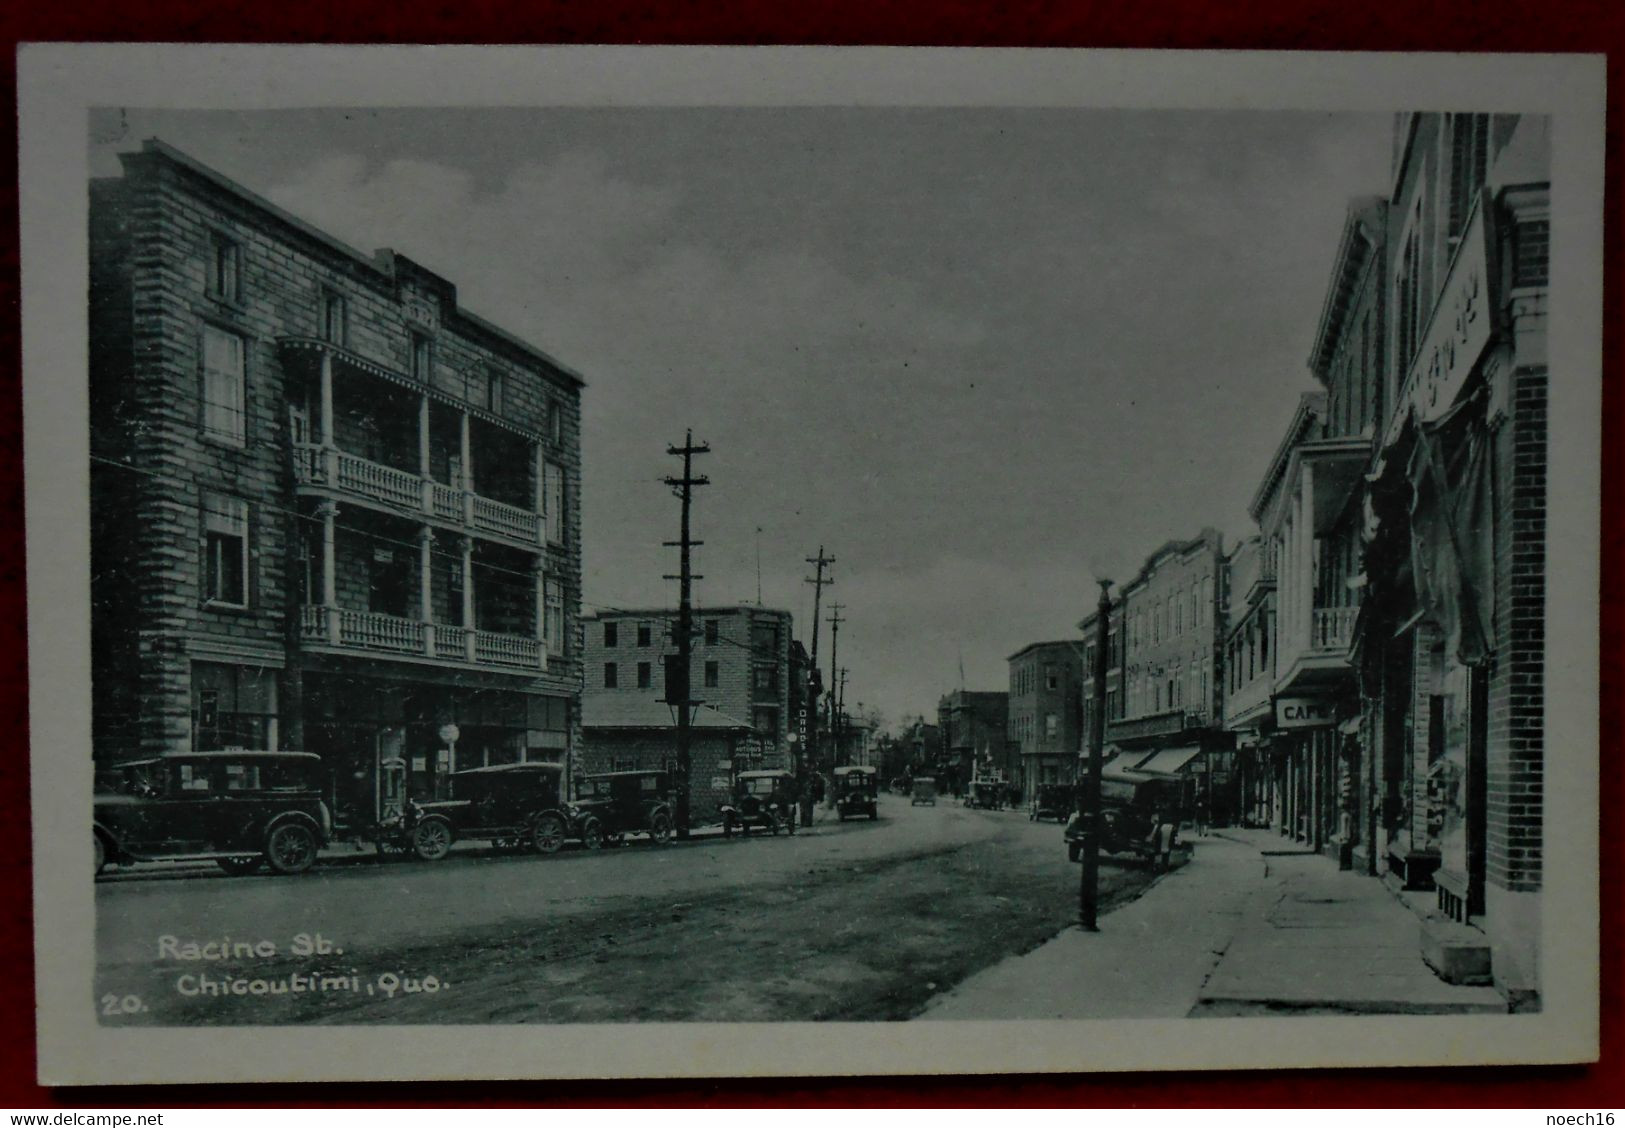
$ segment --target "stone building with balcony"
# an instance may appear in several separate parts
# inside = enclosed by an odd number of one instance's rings
[[[737,720],[745,726],[720,772],[763,769],[794,770],[793,746],[805,690],[794,685],[803,667],[795,652],[790,612],[750,605],[697,608],[694,612],[690,678],[691,697],[719,716]],[[678,653],[674,636],[678,611],[672,608],[601,611],[584,619],[584,697],[588,714],[616,712],[604,702],[633,700],[652,704],[667,717],[668,756],[675,756],[675,715],[665,703],[665,661]],[[596,746],[589,731],[585,762],[606,771],[620,753],[608,746]],[[700,796],[700,784],[711,785],[697,764],[692,773],[696,814],[711,800]],[[638,768],[658,768],[665,762],[638,762]]]
[[[339,822],[362,828],[376,815],[383,786],[425,796],[444,793],[450,770],[531,759],[566,760],[579,740],[580,635],[579,376],[548,354],[461,308],[453,284],[396,252],[363,255],[161,141],[122,156],[123,175],[91,183],[90,369],[94,735],[98,758],[193,748],[299,748],[319,753],[331,764],[331,797]]]
[[[1184,776],[1190,781],[1193,800],[1207,802],[1214,820],[1228,820],[1234,808],[1232,742],[1222,723],[1223,695],[1220,674],[1220,645],[1224,635],[1225,561],[1221,534],[1206,528],[1190,540],[1168,542],[1149,555],[1136,575],[1120,588],[1113,610],[1124,639],[1121,663],[1122,715],[1106,719],[1105,741],[1121,768]]]

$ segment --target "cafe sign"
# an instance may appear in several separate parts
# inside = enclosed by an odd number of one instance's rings
[[[1492,338],[1495,325],[1494,229],[1488,218],[1492,208],[1487,191],[1481,195],[1461,240],[1407,376],[1401,403],[1394,416],[1387,440],[1391,442],[1412,412],[1420,422],[1432,422],[1451,408]]]
[[[1334,706],[1329,700],[1311,697],[1282,697],[1276,698],[1276,727],[1283,730],[1328,727],[1334,723]]]

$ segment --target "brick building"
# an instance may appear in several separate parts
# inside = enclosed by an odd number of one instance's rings
[[[1031,797],[1040,783],[1070,783],[1076,778],[1078,755],[1083,746],[1082,709],[1086,682],[1083,639],[1032,643],[1010,656],[1009,731],[1020,757],[1020,775],[1012,777],[1026,797]]]
[[[1122,766],[1189,777],[1194,795],[1200,790],[1213,797],[1216,818],[1226,818],[1234,808],[1231,741],[1222,724],[1222,686],[1219,674],[1220,644],[1224,634],[1225,560],[1220,533],[1206,528],[1190,540],[1168,542],[1149,555],[1136,575],[1121,587],[1112,614],[1121,621],[1121,715],[1107,719],[1105,740],[1118,751]]]
[[[792,685],[803,666],[793,650],[791,613],[752,605],[695,609],[695,634],[691,656],[691,695],[706,705],[748,725],[750,738],[740,744],[736,767],[792,769],[792,740],[805,690],[797,693]],[[677,654],[674,632],[677,611],[668,608],[603,611],[586,618],[584,650],[585,674],[584,695],[589,702],[607,698],[662,702],[665,698],[665,658]]]
[[[97,758],[188,749],[293,748],[319,752],[331,764],[330,797],[340,824],[364,828],[386,798],[442,793],[448,770],[528,759],[567,760],[579,737],[579,377],[546,353],[460,308],[453,284],[395,252],[362,255],[160,141],[123,155],[123,175],[90,184],[90,374],[94,747]]]
[[[1542,823],[1546,439],[1549,121],[1536,115],[1400,114],[1396,119],[1392,189],[1386,218],[1384,407],[1365,497],[1363,603],[1352,637],[1362,699],[1354,808],[1370,845],[1363,862],[1370,871],[1392,870],[1415,888],[1436,888],[1440,915],[1481,931],[1482,956],[1464,960],[1460,943],[1447,974],[1486,974],[1520,1006],[1538,998]]]

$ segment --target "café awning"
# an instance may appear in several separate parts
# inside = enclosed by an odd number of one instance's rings
[[[1202,754],[1203,749],[1199,745],[1161,749],[1148,759],[1136,765],[1134,770],[1140,772],[1172,775],[1180,773],[1194,760]]]

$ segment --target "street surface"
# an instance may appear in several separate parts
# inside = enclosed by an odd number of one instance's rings
[[[592,854],[573,850],[551,857],[463,853],[439,862],[327,864],[301,877],[195,875],[98,883],[98,998],[104,1024],[171,1024],[880,1020],[912,1017],[936,994],[997,961],[1035,948],[1075,919],[1078,867],[1067,862],[1058,824],[1029,822],[1024,812],[972,811],[947,798],[934,807],[911,807],[905,796],[883,795],[880,821],[837,822],[831,812],[793,837],[695,840],[658,849],[641,842]],[[1136,896],[1152,879],[1150,872],[1131,863],[1102,865],[1103,910]]]

